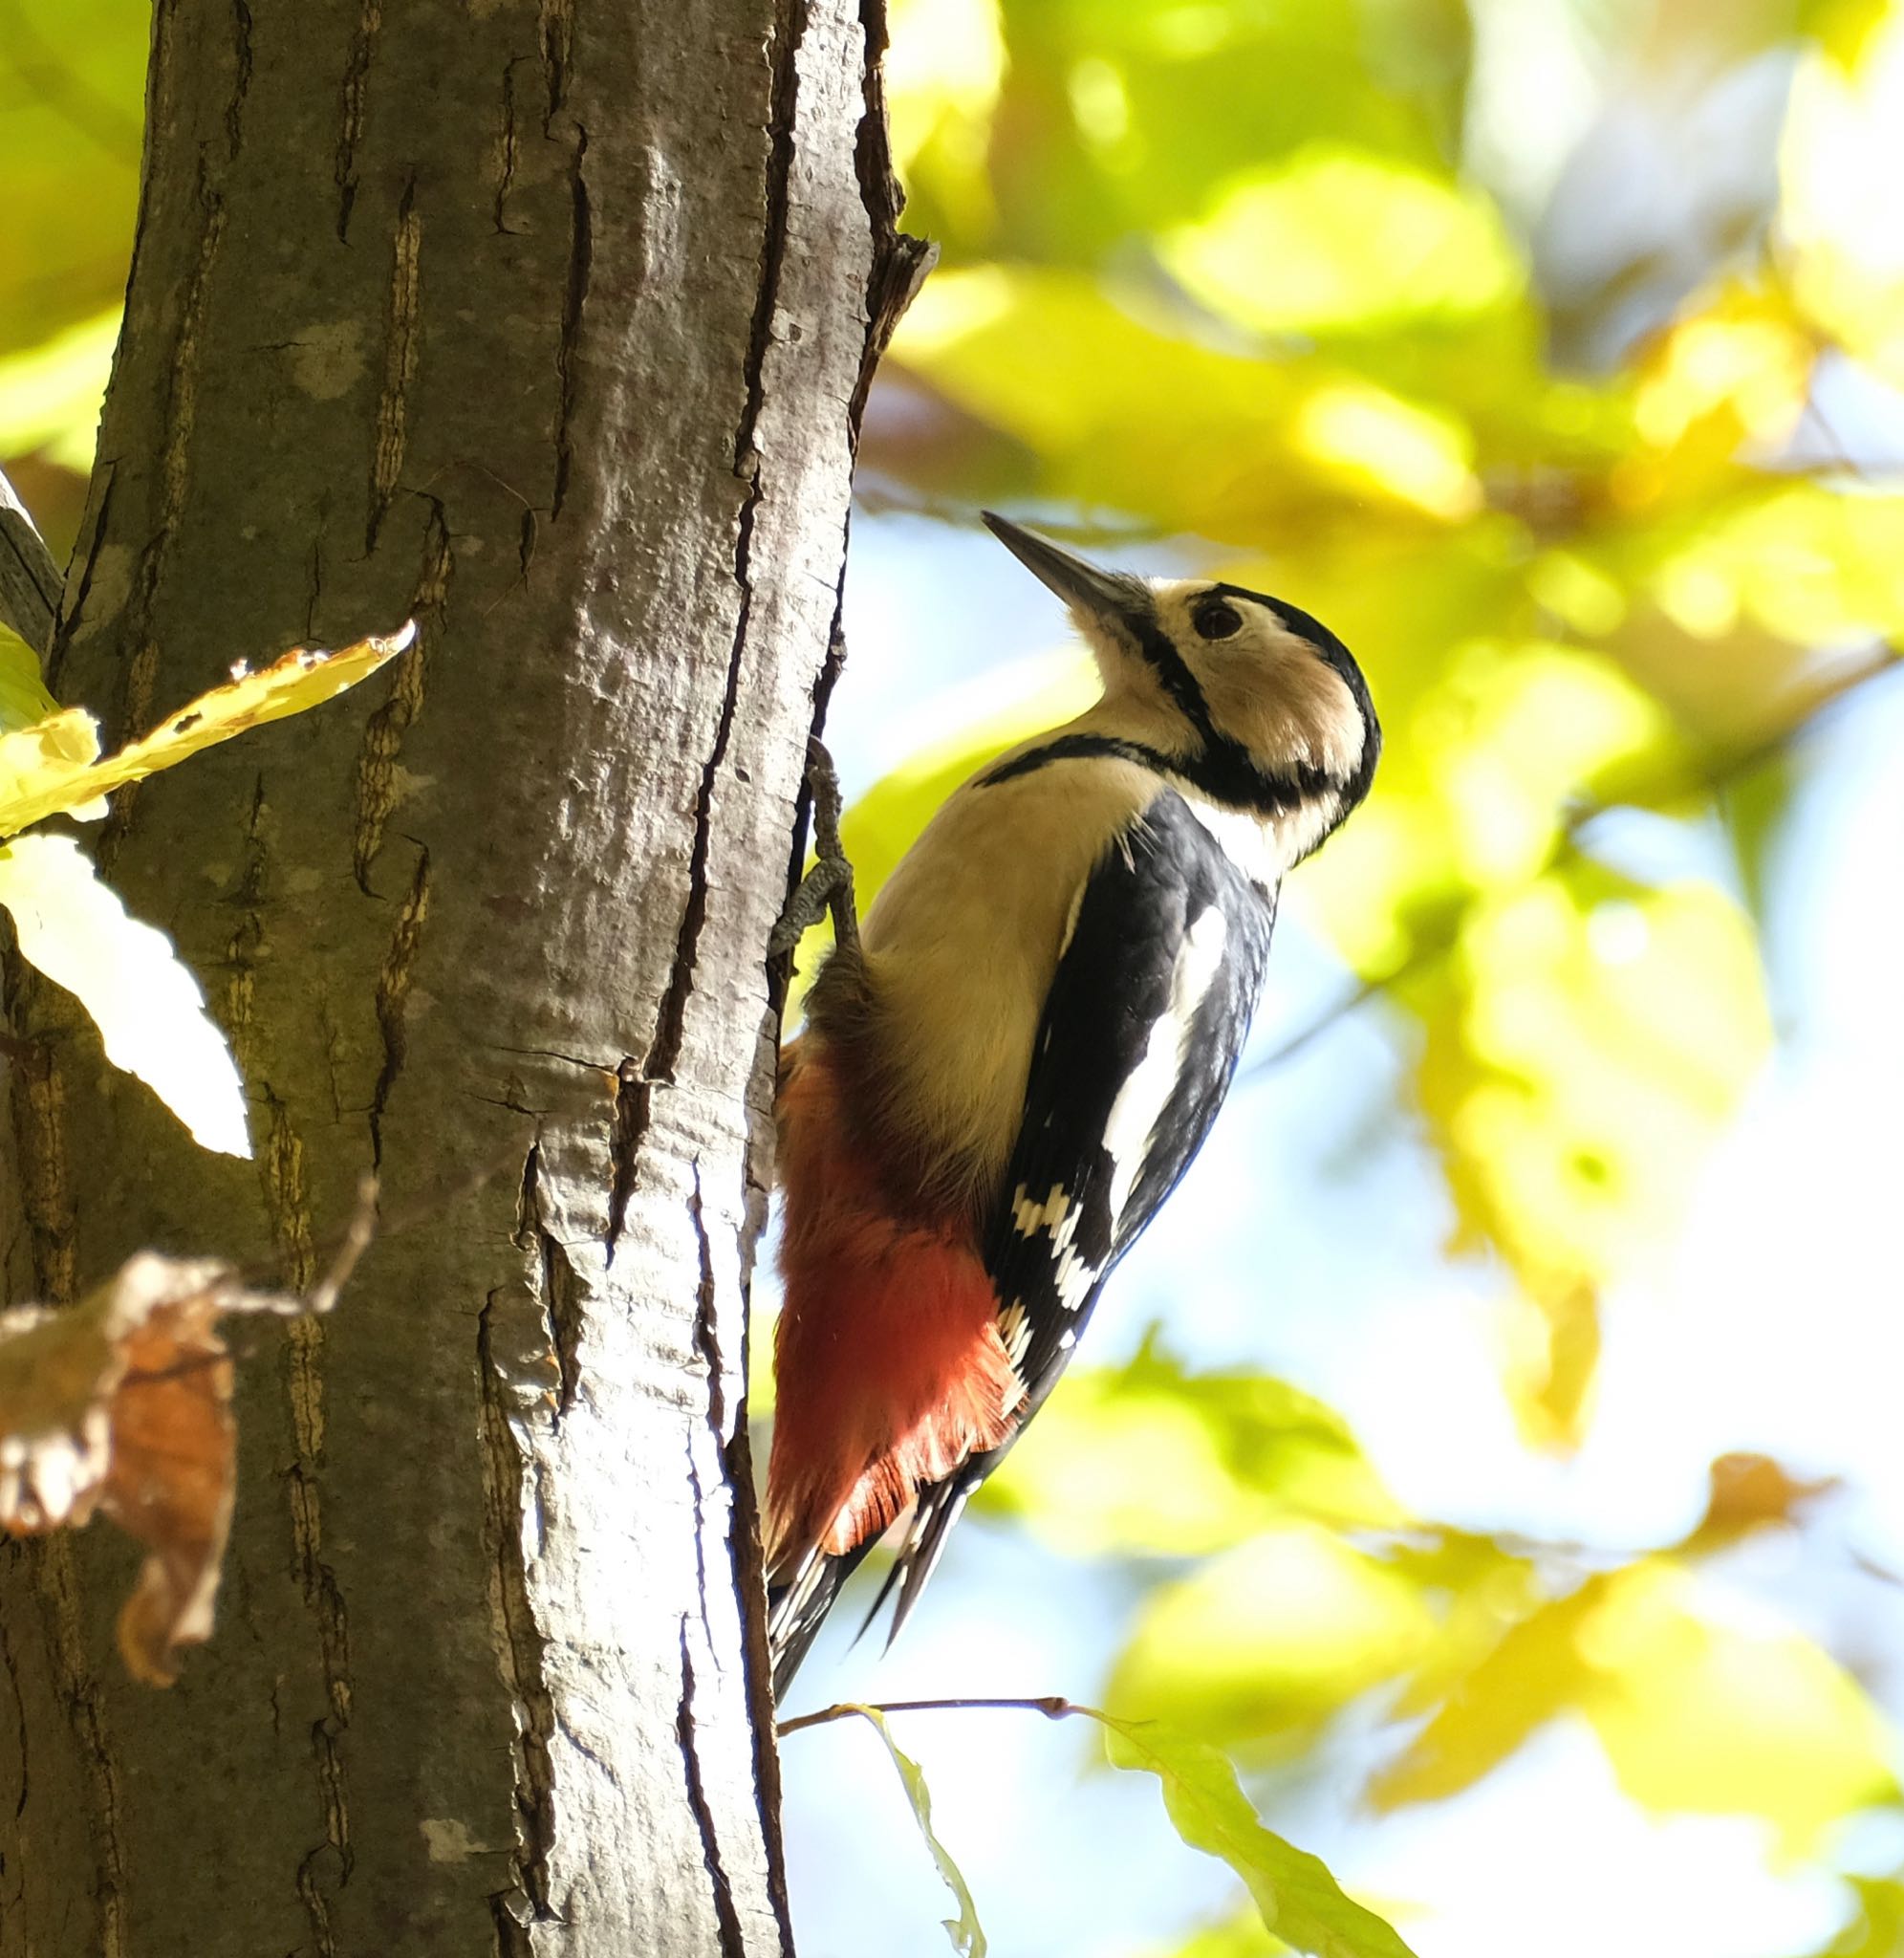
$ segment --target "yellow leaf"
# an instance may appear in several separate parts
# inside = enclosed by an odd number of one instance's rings
[[[1885,1721],[1860,1685],[1817,1644],[1763,1615],[1724,1615],[1720,1595],[1667,1559],[1655,1557],[1612,1577],[1598,1609],[1579,1629],[1580,1653],[1594,1676],[1584,1705],[1622,1785],[1634,1798],[1653,1809],[1763,1816],[1774,1823],[1787,1851],[1803,1854],[1828,1826],[1862,1806],[1896,1797]]]
[[[1823,50],[1803,59],[1794,80],[1784,131],[1780,226],[1783,262],[1801,306],[1858,357],[1880,368],[1893,382],[1904,381],[1904,229],[1897,223],[1893,186],[1904,172],[1904,12],[1893,7],[1867,35],[1850,73]]]
[[[0,360],[0,453],[18,454],[42,449],[50,460],[83,475],[92,468],[101,407],[119,333],[121,308],[116,304],[87,321],[70,328],[43,345]]]
[[[37,722],[59,711],[57,706],[44,685],[39,659],[33,648],[6,627],[0,625],[0,734]]]
[[[1506,1760],[1541,1727],[1567,1708],[1577,1705],[1591,1676],[1576,1646],[1580,1625],[1598,1606],[1607,1579],[1593,1577],[1569,1597],[1547,1604],[1509,1627],[1495,1645],[1453,1684],[1444,1701],[1401,1754],[1375,1777],[1370,1795],[1379,1810],[1441,1799],[1460,1794]]]
[[[1419,1077],[1421,1101],[1442,1142],[1464,1240],[1498,1245],[1540,1317],[1519,1329],[1541,1336],[1520,1354],[1517,1408],[1533,1440],[1561,1443],[1576,1437],[1598,1345],[1594,1305],[1601,1288],[1678,1222],[1706,1147],[1733,1113],[1768,1049],[1770,1033],[1751,925],[1734,903],[1712,886],[1689,882],[1650,891],[1580,861],[1521,889],[1470,905],[1461,922],[1454,993],[1432,1012]]]
[[[97,1023],[109,1059],[146,1081],[206,1148],[245,1158],[251,1155],[243,1085],[222,1033],[207,1015],[202,990],[162,932],[131,918],[71,837],[31,836],[0,847],[0,903],[12,916],[22,955],[76,997]]]
[[[155,731],[98,761],[97,727],[84,710],[71,708],[0,737],[0,835],[11,835],[53,815],[72,813],[112,790],[152,774],[249,729],[303,711],[355,685],[410,644],[416,628],[408,623],[393,638],[371,638],[337,651],[293,650],[255,673],[246,673],[198,698]]]
[[[1147,1599],[1132,1643],[1119,1661],[1109,1694],[1117,1708],[1159,1716],[1193,1733],[1228,1742],[1253,1742],[1277,1751],[1301,1743],[1318,1723],[1367,1688],[1404,1671],[1428,1648],[1436,1626],[1421,1588],[1318,1525],[1286,1523],[1207,1563],[1180,1582],[1158,1587]]]

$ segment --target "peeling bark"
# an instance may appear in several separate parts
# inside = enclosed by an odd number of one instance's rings
[[[122,1556],[105,1541],[0,1547],[0,1958],[37,1952],[739,1954],[790,1952],[745,1417],[746,1285],[764,1204],[774,1033],[763,948],[795,855],[803,754],[834,671],[852,444],[870,369],[920,272],[921,250],[898,238],[879,94],[877,0],[497,0],[387,11],[379,0],[156,0],[146,177],[125,332],[50,668],[55,688],[134,733],[245,659],[419,620],[419,645],[367,688],[121,794],[100,847],[131,906],[170,929],[230,1031],[250,1088],[254,1164],[199,1156],[141,1086],[108,1070],[68,1001],[12,966],[11,1294],[68,1298],[139,1245],[225,1253],[303,1285],[374,1164],[386,1224],[335,1316],[256,1333],[240,1356],[240,1492],[217,1634],[168,1695],[133,1687],[111,1657]]]

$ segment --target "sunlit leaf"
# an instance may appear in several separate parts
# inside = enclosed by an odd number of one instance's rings
[[[1622,1785],[1634,1798],[1654,1809],[1760,1816],[1773,1823],[1789,1848],[1807,1849],[1827,1826],[1868,1804],[1894,1798],[1886,1722],[1860,1686],[1821,1648],[1760,1608],[1749,1614],[1671,1556],[1656,1556],[1593,1577],[1517,1622],[1452,1688],[1407,1750],[1376,1778],[1371,1793],[1382,1807],[1444,1798],[1462,1791],[1508,1758],[1541,1727],[1564,1712],[1579,1712],[1592,1725]]]
[[[0,835],[11,834],[52,816],[74,812],[117,788],[150,775],[248,729],[303,711],[330,699],[376,670],[410,643],[415,627],[407,625],[394,638],[371,638],[337,651],[292,651],[257,672],[248,672],[198,698],[153,732],[98,760],[97,727],[84,710],[67,709],[40,723],[0,736]]]
[[[1442,1139],[1464,1242],[1498,1245],[1519,1278],[1542,1336],[1515,1357],[1516,1405],[1533,1439],[1561,1442],[1578,1434],[1598,1345],[1592,1308],[1600,1289],[1646,1245],[1659,1242],[1682,1213],[1706,1145],[1733,1113],[1768,1050],[1769,1028],[1750,925],[1732,903],[1710,886],[1688,882],[1651,891],[1582,863],[1473,907],[1461,925],[1455,990],[1431,1016],[1418,1081],[1423,1105]]]
[[[1227,1917],[1203,1925],[1185,1938],[1145,1948],[1142,1958],[1283,1958],[1292,1947],[1265,1928],[1261,1913],[1247,1904]]]
[[[45,686],[39,657],[32,646],[6,627],[0,625],[0,736],[58,713],[58,706]]]
[[[82,473],[92,468],[99,416],[119,326],[119,309],[116,305],[94,317],[71,327],[43,345],[0,360],[0,456],[43,449],[49,461]]]
[[[1028,1528],[1057,1548],[1073,1555],[1122,1552],[1182,1556],[1210,1555],[1296,1514],[1352,1527],[1394,1528],[1407,1519],[1338,1414],[1283,1381],[1246,1372],[1193,1374],[1148,1343],[1128,1366],[1114,1370],[1071,1368],[1064,1386],[1014,1447],[1008,1471],[985,1485],[989,1503],[1022,1514]]]
[[[1152,1714],[1195,1734],[1281,1753],[1307,1740],[1320,1723],[1374,1684],[1399,1676],[1426,1652],[1436,1634],[1435,1614],[1419,1586],[1322,1526],[1287,1521],[1147,1594],[1131,1643],[1117,1663],[1108,1695],[1116,1709]]]
[[[1869,1803],[1896,1797],[1886,1722],[1862,1687],[1819,1646],[1759,1611],[1718,1616],[1719,1597],[1668,1560],[1655,1558],[1609,1578],[1601,1607],[1579,1628],[1579,1650],[1596,1678],[1584,1705],[1622,1785],[1637,1800],[1654,1809],[1762,1816],[1774,1823],[1790,1849],[1807,1850],[1826,1827]]]
[[[1389,1924],[1346,1895],[1323,1862],[1266,1828],[1241,1789],[1232,1764],[1216,1749],[1170,1732],[1157,1723],[1097,1715],[1107,1728],[1107,1751],[1114,1766],[1157,1774],[1170,1819],[1187,1844],[1222,1859],[1246,1883],[1267,1928],[1298,1951],[1319,1958],[1412,1958],[1409,1948]]]
[[[146,1081],[206,1148],[246,1158],[251,1154],[243,1085],[223,1033],[206,1012],[203,991],[162,931],[133,919],[72,838],[38,834],[16,838],[0,848],[0,903],[11,915],[22,956],[76,997],[99,1029],[106,1055],[118,1066]]]
[[[1890,189],[1904,172],[1904,12],[1893,6],[1862,39],[1850,71],[1821,50],[1800,64],[1786,120],[1782,160],[1781,228],[1791,250],[1790,278],[1799,301],[1815,320],[1895,381],[1904,381],[1904,243]]]
[[[975,1902],[959,1867],[932,1829],[930,1792],[920,1767],[898,1748],[881,1712],[873,1707],[857,1704],[849,1709],[866,1719],[874,1728],[889,1751],[920,1831],[942,1881],[952,1894],[960,1911],[956,1919],[945,1921],[944,1928],[958,1958],[985,1958],[987,1945],[976,1913]]]
[[[1375,1777],[1369,1794],[1380,1808],[1441,1799],[1461,1792],[1509,1758],[1536,1730],[1566,1708],[1579,1705],[1592,1677],[1577,1646],[1580,1628],[1603,1600],[1606,1579],[1592,1577],[1567,1598],[1548,1603],[1509,1627],[1496,1645],[1463,1675],[1404,1751]]]
[[[1855,1900],[1855,1911],[1847,1925],[1825,1946],[1807,1954],[1806,1958],[1896,1958],[1904,1948],[1904,1882],[1894,1877],[1880,1879],[1857,1876],[1847,1880]]]
[[[1493,203],[1439,177],[1354,148],[1316,144],[1284,164],[1234,184],[1205,221],[1176,232],[1161,244],[1164,260],[1193,293],[1227,315],[1263,333],[1297,335],[1383,331],[1462,320],[1504,304],[1520,294],[1525,272]]]
[[[1,75],[10,85],[0,96],[0,182],[7,185],[7,250],[0,257],[0,350],[31,348],[118,305],[123,294],[138,201],[149,18],[118,0],[9,0]],[[9,450],[8,430],[0,429],[0,451]]]

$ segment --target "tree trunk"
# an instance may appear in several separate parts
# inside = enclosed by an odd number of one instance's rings
[[[386,9],[377,0],[156,0],[144,194],[126,320],[53,668],[55,691],[137,732],[245,660],[419,620],[421,643],[356,695],[239,740],[119,798],[100,860],[135,913],[164,925],[204,980],[247,1074],[256,1164],[203,1156],[142,1086],[109,1070],[65,997],[17,972],[11,1296],[71,1297],[141,1245],[233,1255],[307,1283],[368,1168],[380,1178],[383,1231],[332,1319],[241,1332],[239,1500],[216,1633],[169,1694],[132,1686],[113,1654],[111,1621],[134,1557],[102,1533],[0,1550],[0,1954],[739,1954],[789,1950],[744,1409],[746,1281],[763,1203],[774,1031],[763,949],[793,857],[802,758],[834,664],[852,444],[870,366],[918,268],[898,240],[876,72],[878,5],[845,0],[499,0]]]

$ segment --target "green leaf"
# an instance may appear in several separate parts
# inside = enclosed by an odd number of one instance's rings
[[[1438,1619],[1423,1588],[1413,1577],[1354,1546],[1329,1528],[1290,1518],[1196,1566],[1185,1578],[1153,1588],[1143,1602],[1131,1642],[1119,1659],[1109,1692],[1114,1706],[1158,1713],[1203,1738],[1249,1744],[1256,1752],[1286,1755],[1307,1744],[1319,1727],[1366,1690],[1410,1672],[1435,1649]]]
[[[162,930],[131,918],[71,837],[30,835],[0,847],[0,903],[12,915],[22,955],[80,1001],[99,1029],[109,1059],[147,1082],[205,1147],[247,1159],[251,1155],[242,1081],[222,1033],[207,1014],[202,990]]]
[[[958,1958],[985,1958],[987,1944],[977,1917],[974,1900],[961,1871],[932,1829],[930,1794],[921,1769],[895,1742],[882,1713],[874,1707],[856,1703],[844,1709],[859,1714],[875,1728],[887,1749],[899,1776],[919,1828],[940,1874],[960,1908],[958,1918],[944,1921],[945,1928]]]
[[[1266,1828],[1244,1794],[1231,1762],[1215,1748],[1172,1733],[1153,1723],[1121,1719],[1080,1708],[1107,1729],[1107,1753],[1114,1766],[1157,1774],[1169,1818],[1187,1844],[1223,1860],[1245,1882],[1269,1931],[1310,1958],[1415,1958],[1409,1947],[1387,1922],[1345,1894],[1324,1862]]]
[[[0,50],[0,183],[7,185],[7,250],[0,256],[0,348],[30,347],[119,304],[123,294],[138,202],[145,72],[150,35],[149,11],[119,0],[8,0]],[[0,451],[10,431],[0,426]]]
[[[979,1502],[1021,1514],[1029,1529],[1069,1555],[1139,1552],[1169,1556],[1202,1556],[1229,1548],[1297,1514],[1350,1527],[1394,1529],[1409,1521],[1338,1413],[1283,1381],[1250,1372],[1192,1373],[1150,1341],[1124,1368],[1071,1368],[1064,1388],[1014,1447],[1009,1473],[989,1481]]]
[[[45,686],[39,658],[33,648],[9,629],[0,626],[0,734],[28,726],[58,712],[58,706]]]

